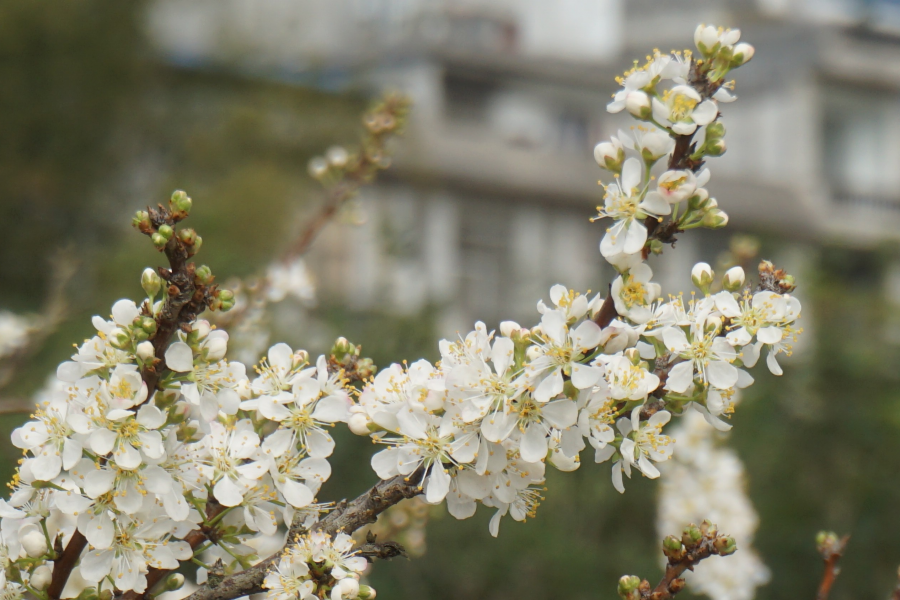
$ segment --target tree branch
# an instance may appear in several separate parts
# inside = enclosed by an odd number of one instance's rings
[[[824,560],[825,569],[819,587],[815,600],[827,600],[831,589],[840,571],[839,565],[839,561],[842,556],[846,546],[851,536],[846,535],[839,539],[835,533],[831,532],[821,532],[817,537],[817,547]]]
[[[419,495],[423,491],[416,482],[421,479],[421,472],[417,471],[408,476],[397,476],[389,480],[379,482],[365,493],[349,502],[343,501],[313,527],[313,531],[320,531],[333,536],[340,532],[349,534],[368,524],[374,523],[382,512],[403,500]],[[208,584],[190,595],[187,600],[230,600],[245,595],[262,592],[263,581],[268,571],[279,559],[281,551],[250,568],[222,579],[214,588]],[[304,529],[299,522],[294,522],[288,535],[288,542]]]
[[[49,600],[58,600],[72,571],[87,543],[86,538],[76,529],[65,549],[59,558],[55,561],[50,583],[47,589],[47,593]]]

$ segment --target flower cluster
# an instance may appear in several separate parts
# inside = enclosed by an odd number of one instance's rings
[[[801,305],[786,290],[749,292],[741,268],[731,269],[719,283],[706,263],[697,264],[691,276],[703,297],[662,299],[646,259],[674,240],[673,234],[697,227],[722,227],[728,220],[704,187],[711,177],[703,158],[724,153],[718,103],[735,100],[723,75],[750,58],[749,45],[735,46],[740,32],[715,30],[716,40],[701,26],[698,47],[705,60],[694,60],[690,52],[652,55],[646,64],[627,73],[608,110],[625,110],[654,128],[640,127],[596,146],[595,159],[615,177],[606,187],[598,218],[612,218],[599,251],[620,273],[610,286],[610,298],[591,297],[555,285],[550,291],[550,304],[539,302],[540,324],[529,330],[507,321],[494,333],[482,323],[458,340],[440,342],[441,360],[436,366],[422,360],[408,366],[394,365],[382,371],[363,390],[349,422],[353,430],[387,446],[371,460],[380,478],[415,477],[431,504],[446,500],[449,512],[460,519],[473,515],[477,501],[497,509],[490,531],[496,536],[500,518],[508,514],[518,521],[534,514],[540,499],[546,464],[566,472],[579,467],[581,451],[590,446],[596,462],[612,461],[613,484],[620,492],[635,469],[651,479],[660,476],[656,464],[672,456],[673,440],[662,431],[673,416],[696,410],[719,429],[728,429],[735,391],[753,383],[748,371],[765,348],[772,373],[781,374],[774,356],[788,350]],[[657,162],[668,165],[658,176],[653,174]],[[716,282],[721,291],[709,293]]]
[[[299,536],[288,550],[284,552],[273,569],[266,576],[263,587],[268,590],[267,597],[272,600],[317,600],[330,594],[331,600],[373,600],[377,594],[370,586],[360,584],[359,578],[367,564],[366,559],[356,555],[352,549],[353,541],[348,535],[340,533],[333,540],[326,534],[314,532]]]

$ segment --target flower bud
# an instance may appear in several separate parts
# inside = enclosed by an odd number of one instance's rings
[[[352,433],[362,436],[368,436],[371,432],[369,425],[370,421],[367,415],[363,413],[353,413],[348,420],[348,426]]]
[[[641,581],[639,577],[631,575],[626,575],[621,577],[618,583],[617,593],[625,600],[637,600],[641,597],[638,588],[640,585]]]
[[[722,556],[726,556],[734,553],[737,550],[735,538],[728,536],[718,536],[714,542],[714,547],[717,553]]]
[[[707,126],[706,133],[706,141],[722,138],[725,134],[725,128],[724,124],[719,121],[714,121]]]
[[[121,328],[115,327],[107,334],[107,338],[111,346],[120,349],[125,349],[131,340],[130,334]]]
[[[172,227],[166,224],[162,224],[158,229],[157,233],[163,237],[167,242],[174,235],[174,231]]]
[[[145,231],[149,230],[152,226],[149,215],[148,211],[137,211],[135,215],[132,220],[132,224],[141,231]]]
[[[141,285],[146,294],[151,298],[155,297],[160,291],[162,284],[162,279],[154,269],[150,268],[146,268],[142,274],[141,281]]]
[[[214,281],[214,277],[210,268],[208,265],[202,265],[195,270],[195,277],[201,284],[205,285],[209,285]]]
[[[682,539],[683,544],[689,549],[694,548],[699,543],[703,536],[699,528],[696,524],[690,524],[683,530]]]
[[[152,342],[147,341],[143,341],[137,345],[136,350],[137,355],[141,360],[145,362],[151,359],[155,354],[154,348]]]
[[[44,590],[49,584],[52,578],[52,570],[49,564],[43,564],[36,568],[32,574],[30,580],[31,587],[39,591]]]
[[[727,270],[723,278],[723,286],[727,291],[734,292],[739,290],[743,287],[745,280],[745,274],[743,269],[739,265]]]
[[[670,594],[675,595],[684,589],[686,585],[685,579],[681,578],[677,578],[670,583],[668,587]]]
[[[234,307],[235,303],[235,296],[233,291],[224,289],[218,291],[218,300],[220,301],[220,305],[219,310],[225,312],[229,310]]]
[[[644,134],[640,139],[640,150],[643,160],[653,162],[670,153],[674,147],[674,140],[667,134],[659,130],[654,130]]]
[[[697,288],[706,293],[714,277],[714,272],[709,264],[704,262],[700,262],[693,267],[691,273],[691,278],[693,283]]]
[[[645,120],[650,117],[652,112],[650,98],[644,91],[633,91],[626,96],[625,103],[626,108],[631,114],[639,119]]]
[[[717,534],[717,526],[707,519],[704,519],[701,523],[699,527],[701,532],[704,536],[711,537],[715,537]]]
[[[32,558],[38,558],[44,555],[48,549],[47,541],[45,535],[40,531],[36,529],[32,529],[21,538],[21,543],[28,556]]]
[[[663,551],[664,555],[673,560],[677,561],[682,559],[685,554],[684,546],[681,540],[674,536],[670,535],[663,539]]]
[[[751,45],[746,43],[740,43],[735,46],[734,47],[732,59],[731,58],[732,65],[737,66],[743,65],[753,58],[756,49]]]
[[[153,233],[151,236],[151,241],[157,248],[161,249],[165,247],[168,241],[164,236],[159,233]]]
[[[191,334],[192,338],[188,341],[200,341],[206,339],[212,330],[212,328],[208,320],[203,319],[199,319],[192,324],[191,329]]]
[[[178,590],[183,586],[185,579],[183,574],[179,573],[172,573],[166,578],[164,586],[165,590],[170,591],[174,591]]]
[[[343,168],[347,163],[349,156],[347,150],[339,146],[333,146],[327,150],[326,155],[327,160],[330,165],[339,168]]]
[[[500,323],[499,327],[502,337],[510,337],[521,328],[519,324],[513,321],[504,321]]]
[[[186,228],[178,231],[178,236],[182,243],[188,246],[192,246],[197,242],[198,237],[195,230],[191,228]]]
[[[614,173],[620,173],[625,157],[625,152],[623,146],[608,142],[601,142],[594,147],[594,157],[599,166],[608,170]]]
[[[716,157],[720,156],[724,154],[726,150],[726,145],[723,139],[715,139],[704,144],[703,149],[704,153],[709,156]]]
[[[209,338],[208,342],[205,345],[203,351],[204,358],[209,362],[217,362],[223,359],[227,351],[227,338],[223,336],[214,336]]]
[[[298,349],[292,356],[292,369],[297,369],[309,363],[309,354],[306,350]]]
[[[718,42],[718,30],[713,26],[709,26],[701,24],[695,29],[694,38],[694,42],[699,51],[706,56],[710,55],[715,46]]]
[[[729,220],[728,216],[725,212],[720,210],[717,208],[713,208],[712,210],[708,210],[701,221],[702,226],[713,229],[721,228],[727,225]]]
[[[366,585],[360,585],[358,597],[362,600],[373,600],[376,596],[376,590]]]
[[[191,198],[187,196],[186,192],[177,189],[172,195],[170,201],[170,208],[175,211],[182,212],[186,214],[189,213],[192,207],[192,202]]]
[[[308,171],[311,177],[317,180],[323,179],[329,170],[329,165],[326,159],[319,157],[315,157],[308,162]]]

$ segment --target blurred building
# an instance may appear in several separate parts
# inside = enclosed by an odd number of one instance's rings
[[[865,248],[900,235],[900,0],[683,0],[674,4],[647,0],[185,0],[155,0],[147,17],[151,34],[165,59],[188,68],[210,69],[330,89],[397,87],[416,101],[411,126],[389,175],[364,195],[367,225],[326,236],[314,262],[323,289],[341,294],[359,308],[385,303],[411,313],[433,304],[444,308],[446,334],[480,319],[493,323],[506,316],[532,322],[534,302],[555,282],[596,291],[611,275],[596,249],[604,225],[587,222],[602,197],[591,147],[634,121],[605,111],[617,75],[656,46],[663,50],[691,47],[693,29],[699,21],[740,28],[757,49],[756,58],[737,74],[739,102],[722,106],[729,150],[723,158],[713,160],[711,190],[737,230],[782,235],[808,241],[835,241]],[[726,238],[707,232],[683,237],[678,251],[654,260],[679,279],[699,259],[712,260]]]

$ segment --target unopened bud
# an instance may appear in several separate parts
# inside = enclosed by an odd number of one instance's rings
[[[677,594],[685,588],[686,584],[685,579],[681,578],[677,578],[670,583],[668,587],[669,592],[673,595]]]
[[[601,142],[594,147],[594,157],[599,166],[608,170],[614,173],[620,173],[625,157],[625,149],[610,142]]]
[[[38,558],[43,556],[48,550],[48,546],[46,538],[44,534],[36,529],[32,529],[22,537],[21,542],[22,546],[25,550],[28,556],[32,558]]]
[[[663,539],[663,552],[665,556],[675,561],[681,560],[685,554],[684,546],[681,540],[674,536],[670,535]]]
[[[734,553],[737,550],[735,538],[728,536],[718,536],[714,542],[714,547],[717,553],[722,556],[726,556]]]
[[[356,413],[351,415],[348,421],[348,426],[352,433],[362,436],[370,435],[371,431],[369,425],[370,421],[367,415],[362,413]]]
[[[346,165],[349,156],[347,150],[339,146],[333,146],[327,150],[326,155],[327,160],[330,165],[338,168],[342,168]]]
[[[362,600],[372,600],[376,597],[376,593],[375,589],[367,585],[360,585],[359,593],[358,597]]]
[[[153,298],[159,293],[162,285],[162,280],[156,271],[151,268],[147,268],[142,272],[141,285],[148,297]]]
[[[718,208],[714,208],[707,211],[701,221],[702,226],[713,229],[721,228],[727,225],[729,220],[728,214]]]
[[[157,329],[157,324],[155,319],[151,317],[147,316],[141,316],[136,319],[136,323],[142,330],[151,335],[155,333]]]
[[[710,265],[704,262],[700,262],[693,267],[691,273],[691,278],[694,285],[699,289],[705,293],[708,292],[709,287],[712,282],[714,277],[714,273]]]
[[[639,577],[631,575],[626,575],[621,577],[618,583],[617,593],[625,600],[636,600],[640,598],[639,588],[641,581]]]
[[[132,220],[132,225],[143,231],[148,230],[152,226],[149,215],[148,211],[137,211],[135,215]]]
[[[170,202],[170,206],[173,210],[185,213],[189,213],[192,207],[192,201],[183,190],[176,190],[172,195]]]
[[[143,341],[137,345],[136,349],[136,353],[138,357],[143,361],[147,361],[151,359],[155,355],[155,351],[152,342],[147,341]]]
[[[690,524],[683,530],[682,541],[687,548],[693,548],[699,543],[703,536],[702,533],[696,524]]]
[[[705,154],[713,157],[717,157],[723,155],[726,150],[726,145],[723,139],[715,139],[706,143],[703,147]]]
[[[168,241],[174,235],[174,231],[172,227],[166,224],[162,224],[158,229],[157,233]]]
[[[707,141],[722,138],[725,134],[725,127],[723,123],[719,121],[714,121],[707,126],[706,133],[706,137]]]
[[[344,337],[339,337],[332,346],[330,353],[339,362],[348,354],[355,355],[358,351],[358,349]]]
[[[153,233],[151,236],[151,241],[157,248],[161,249],[165,247],[168,241],[164,236],[159,233]]]
[[[707,537],[715,537],[717,534],[717,526],[707,519],[704,519],[701,523],[699,527],[702,534]]]
[[[117,327],[112,329],[107,335],[110,345],[118,349],[125,349],[131,340],[131,336],[127,332],[122,329]]]
[[[740,43],[734,46],[732,60],[731,61],[734,66],[740,66],[752,59],[755,53],[755,49],[752,45],[745,43]]]
[[[184,575],[180,573],[173,573],[168,576],[165,581],[164,588],[168,591],[175,591],[180,589],[183,585],[185,581]]]
[[[651,116],[652,111],[650,98],[644,91],[633,91],[626,96],[625,103],[626,108],[631,114],[640,119],[645,120]]]
[[[741,266],[735,266],[728,270],[723,277],[723,286],[727,291],[734,292],[738,291],[743,287],[745,280],[745,273]]]
[[[191,228],[186,228],[178,231],[178,236],[181,242],[188,246],[193,246],[198,238],[195,230]]]
[[[208,265],[202,265],[195,270],[195,277],[201,284],[205,285],[209,285],[213,282],[214,278],[211,269]]]
[[[309,353],[305,350],[299,349],[293,353],[292,358],[292,369],[296,369],[301,367],[309,363]]]
[[[516,322],[512,321],[502,321],[499,328],[502,336],[505,337],[512,337],[513,333],[521,329],[520,325]]]
[[[47,564],[43,564],[35,569],[30,578],[30,586],[36,590],[41,591],[45,589],[49,584],[52,578],[52,568]]]
[[[308,171],[311,177],[317,180],[320,180],[324,178],[328,171],[329,167],[327,160],[321,157],[315,157],[308,162]]]
[[[190,251],[191,256],[195,255],[199,252],[202,245],[203,241],[201,236],[195,234],[193,241],[192,247]]]
[[[235,296],[233,291],[229,290],[218,290],[218,299],[220,303],[219,311],[220,310],[224,312],[229,310],[234,307],[235,303]]]

